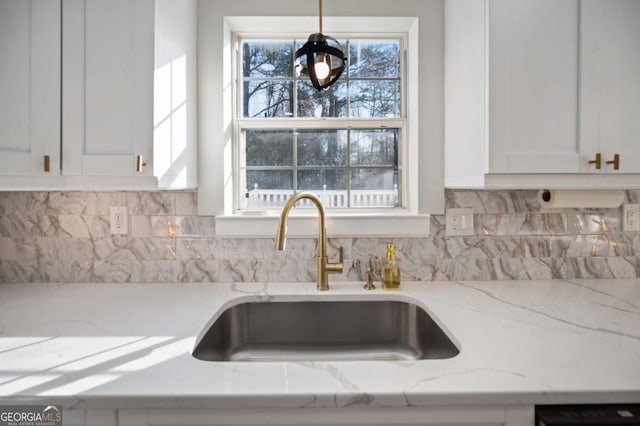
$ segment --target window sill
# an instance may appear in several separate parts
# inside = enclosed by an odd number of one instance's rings
[[[334,214],[328,213],[327,218],[327,236],[332,238],[339,237],[424,237],[429,235],[430,229],[430,216],[425,214],[396,213],[390,214]],[[221,237],[260,238],[275,238],[279,215],[275,213],[253,214],[240,214],[216,216],[216,236]],[[292,238],[303,237],[318,237],[318,219],[316,214],[306,213],[292,213],[287,221],[288,237]]]

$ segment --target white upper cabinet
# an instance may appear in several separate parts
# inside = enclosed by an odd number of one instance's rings
[[[60,57],[60,23],[61,5],[60,0],[0,0],[0,174],[11,176],[60,176]]]
[[[67,177],[82,176],[82,181],[94,185],[138,186],[135,180],[123,180],[121,185],[114,182],[112,178],[147,178],[142,185],[154,186],[152,165],[153,143],[153,83],[154,61],[154,0],[65,0],[63,4],[63,127],[63,171]],[[109,179],[87,180],[87,176],[109,176]]]
[[[503,173],[580,172],[580,147],[577,139],[578,41],[578,0],[491,0],[489,6],[488,94],[490,151],[489,169],[491,173]]]
[[[640,123],[640,50],[636,47],[640,39],[640,3],[636,0],[488,0],[482,1],[446,0],[445,105],[445,187],[521,187],[640,186],[640,178],[630,173],[640,173]],[[618,153],[620,169],[615,171],[612,162]],[[595,161],[598,153],[600,158],[599,170]]]
[[[581,65],[580,92],[581,96],[580,123],[580,137],[584,145],[602,154],[602,172],[610,172],[614,170],[614,158],[617,153],[620,173],[640,173],[640,0],[583,0],[581,7]]]
[[[197,179],[196,137],[195,34],[196,1],[191,0],[65,0],[63,4],[63,171],[70,186],[122,188],[195,188]]]
[[[197,184],[196,131],[195,41],[196,0],[0,0],[0,189],[125,189],[194,188]]]

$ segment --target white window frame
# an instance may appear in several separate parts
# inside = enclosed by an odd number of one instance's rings
[[[305,40],[306,36],[302,33],[295,36],[269,33],[257,36],[238,33],[234,35],[234,49],[237,57],[234,63],[235,86],[236,90],[234,111],[236,115],[234,122],[234,183],[242,181],[240,174],[242,154],[238,151],[242,146],[242,131],[253,129],[302,129],[306,130],[345,129],[399,129],[400,142],[398,167],[402,200],[399,207],[362,208],[358,207],[327,209],[328,213],[348,215],[369,214],[373,213],[383,215],[390,213],[407,213],[407,198],[405,189],[407,185],[406,170],[405,166],[407,159],[407,127],[405,93],[406,95],[406,56],[407,34],[379,33],[352,33],[330,34],[339,40],[349,39],[354,40],[400,40],[400,89],[401,93],[400,116],[396,117],[364,118],[332,118],[299,117],[267,118],[268,119],[244,117],[242,109],[241,58],[241,44],[243,40],[290,40],[294,39]],[[252,209],[241,209],[241,199],[244,194],[244,188],[234,187],[234,213],[246,215],[252,213]],[[271,209],[253,209],[254,213],[270,213]]]
[[[371,0],[367,12],[375,16],[365,18],[347,13],[339,17],[324,16],[325,33],[371,34],[371,28],[378,29],[385,34],[393,33],[406,34],[407,40],[406,115],[407,119],[406,136],[407,149],[405,162],[407,182],[404,189],[408,196],[407,209],[401,212],[396,209],[365,213],[328,212],[329,236],[423,236],[429,234],[429,213],[441,214],[444,210],[443,165],[442,157],[443,147],[443,9],[441,3],[413,0],[418,17],[397,16],[392,3],[380,0]],[[243,15],[231,16],[231,11],[259,13],[262,6],[258,1],[242,6],[212,7],[209,2],[202,3],[198,13],[199,93],[199,215],[217,215],[216,226],[218,236],[273,237],[278,214],[235,213],[233,181],[233,127],[234,83],[233,64],[235,60],[233,49],[234,33],[262,35],[269,32],[282,34],[282,28],[288,28],[292,37],[302,33],[309,33],[317,24],[317,16],[300,16],[299,8],[287,8],[299,3],[295,0],[279,5],[278,10],[264,9],[265,16]],[[290,236],[315,236],[317,229],[315,211],[298,213],[289,220]],[[430,64],[420,52],[424,50],[430,50]],[[425,25],[418,26],[419,19],[425,19]],[[218,28],[210,22],[220,22]],[[272,16],[280,12],[283,16]]]

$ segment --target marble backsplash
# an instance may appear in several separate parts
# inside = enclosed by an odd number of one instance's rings
[[[0,282],[154,282],[315,281],[317,240],[290,238],[285,252],[274,251],[274,239],[245,239],[215,238],[215,218],[196,216],[196,192],[0,192]],[[576,278],[640,278],[640,232],[622,232],[622,208],[589,210],[567,209],[543,213],[536,199],[536,191],[495,191],[447,190],[446,207],[470,207],[474,209],[475,235],[464,237],[446,237],[443,216],[432,216],[431,235],[425,238],[394,238],[404,280],[482,280]],[[329,256],[337,256],[337,246],[343,246],[345,251],[345,271],[343,275],[331,275],[331,281],[362,280],[370,258],[383,256],[387,239],[369,238],[329,239]],[[111,236],[109,226],[109,210],[110,206],[128,206],[129,234],[125,236]],[[640,203],[640,190],[627,190],[625,203]]]

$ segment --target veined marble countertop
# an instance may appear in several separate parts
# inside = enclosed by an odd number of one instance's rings
[[[316,292],[314,284],[217,283],[207,284],[0,284],[0,403],[55,403],[82,408],[173,407],[288,407],[419,406],[435,405],[640,402],[640,280],[572,280],[404,283],[400,292],[364,291],[361,283],[332,283],[330,292]],[[221,309],[242,300],[349,300],[386,298],[416,302],[435,317],[460,348],[460,354],[447,360],[340,362],[274,362],[266,363],[208,362],[195,359],[190,354],[199,332]]]

